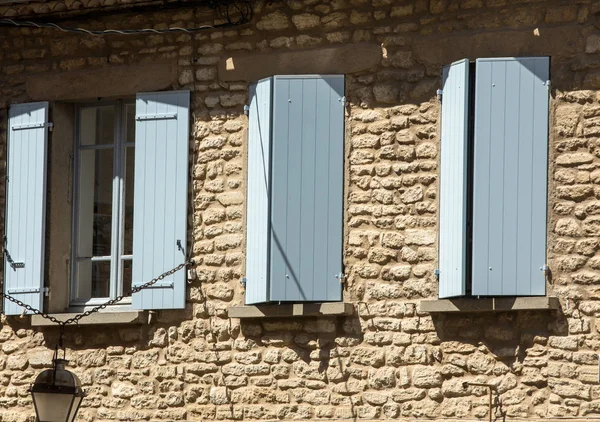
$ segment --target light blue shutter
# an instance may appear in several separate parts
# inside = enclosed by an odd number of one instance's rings
[[[14,105],[9,108],[8,144],[7,193],[4,254],[4,288],[6,293],[37,309],[43,310],[44,251],[45,235],[46,179],[48,131],[48,102]],[[3,310],[6,315],[19,315],[25,310],[12,302],[4,300]]]
[[[138,286],[184,262],[186,258],[186,251],[189,127],[189,91],[170,91],[172,92],[138,93],[136,102],[135,155],[134,222],[133,237],[133,285]],[[173,309],[185,307],[186,287],[186,272],[185,268],[133,296],[133,307],[137,309]]]
[[[467,194],[467,163],[469,100],[469,62],[467,58],[445,67],[443,71],[443,84],[441,130],[440,216],[439,251],[439,298],[462,296],[466,294]]]
[[[269,225],[270,150],[272,115],[272,78],[266,78],[255,84],[250,85],[250,96],[248,142],[247,208],[246,231],[246,304],[269,302],[268,281]]]
[[[476,70],[473,231],[473,294],[498,296],[511,295],[545,295],[545,274],[540,269],[546,262],[547,155],[548,143],[549,57],[534,58],[477,59]]]
[[[344,76],[276,76],[274,82],[271,212],[270,253],[270,279],[271,301],[332,301],[341,300],[341,285],[337,276],[342,272],[344,127]]]

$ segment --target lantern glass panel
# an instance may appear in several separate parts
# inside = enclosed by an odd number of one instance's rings
[[[39,422],[71,422],[76,414],[76,407],[73,408],[74,402],[74,398],[80,403],[82,398],[76,397],[72,394],[62,394],[42,392],[34,392],[32,393]]]
[[[85,396],[75,396],[71,407],[71,412],[69,416],[68,422],[73,422],[75,419],[80,405],[84,397]]]

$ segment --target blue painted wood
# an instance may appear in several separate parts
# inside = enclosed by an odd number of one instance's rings
[[[133,238],[133,285],[137,286],[184,262],[186,258],[188,163],[189,137],[189,91],[169,91],[171,92],[141,93],[137,95],[136,108],[134,217]],[[154,288],[146,289],[133,295],[132,301],[134,309],[179,309],[185,307],[186,287],[186,274],[184,269],[156,284]],[[183,249],[178,248],[179,241]]]
[[[467,158],[468,136],[469,96],[469,62],[467,58],[445,67],[443,71],[443,87],[441,129],[440,208],[439,223],[440,227],[439,238],[439,298],[463,296],[466,292],[467,196]]]
[[[337,275],[342,272],[344,125],[344,76],[276,76],[274,82],[271,203],[270,262],[270,301],[341,301],[341,286]]]
[[[248,140],[247,213],[246,224],[246,304],[264,303],[269,301],[269,200],[270,178],[271,135],[272,123],[272,90],[273,78],[267,78],[250,85],[250,93]]]
[[[546,262],[547,167],[548,131],[548,103],[549,57],[532,57],[526,58],[477,59],[476,68],[473,232],[473,294],[490,296],[545,295],[545,275],[540,269]]]
[[[8,143],[7,195],[5,229],[6,237],[4,263],[4,291],[12,296],[37,309],[43,309],[46,185],[48,128],[48,102],[13,105],[9,110]],[[3,312],[7,315],[20,315],[24,309],[4,299]]]

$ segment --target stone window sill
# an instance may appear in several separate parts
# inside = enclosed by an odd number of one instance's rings
[[[231,318],[236,318],[245,319],[249,318],[302,317],[327,317],[346,316],[354,314],[354,307],[351,303],[339,302],[334,302],[330,303],[314,303],[292,304],[275,304],[235,306],[229,308],[228,315]]]
[[[103,312],[95,313],[81,319],[78,325],[113,325],[122,324],[138,325],[148,323],[148,319],[147,312],[143,311],[128,311],[124,312]],[[38,315],[32,315],[31,322],[31,327],[36,327],[55,326],[56,324]],[[61,321],[67,320],[78,314],[75,313],[60,313],[51,315]]]
[[[420,304],[420,311],[430,313],[456,313],[461,312],[465,313],[484,312],[530,311],[528,310],[551,311],[560,309],[560,303],[557,297],[503,297],[501,298],[459,298],[455,299],[423,300]]]

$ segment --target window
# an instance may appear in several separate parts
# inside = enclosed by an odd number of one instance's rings
[[[77,180],[77,194],[75,202],[74,263],[71,295],[73,304],[86,304],[102,302],[120,295],[131,296],[133,245],[133,206],[134,186],[135,104],[120,101],[115,103],[82,106],[78,110],[75,180]]]
[[[77,106],[75,140],[74,195],[49,196],[73,199],[74,218],[71,249],[71,288],[69,303],[66,280],[53,279],[45,274],[45,252],[53,246],[47,244],[46,214],[48,142],[55,144],[69,141],[66,129],[56,130],[63,135],[53,139],[50,131],[52,108],[48,102],[11,105],[9,110],[8,139],[8,174],[4,247],[5,251],[5,292],[38,309],[43,309],[44,293],[50,291],[50,302],[59,295],[61,307],[92,305],[123,294],[131,294],[132,289],[187,261],[187,221],[189,133],[189,91],[138,93],[135,102],[119,101]],[[132,309],[179,309],[185,307],[186,289],[186,274],[182,269],[150,287],[132,295],[129,302]],[[23,309],[5,300],[3,310],[6,315],[20,315]],[[51,188],[65,189],[65,185]]]
[[[544,57],[479,59],[471,64],[465,59],[444,68],[442,98],[439,245],[439,298],[463,296],[532,296],[545,295],[548,125],[549,71],[549,58]]]
[[[344,127],[344,77],[340,75],[304,75],[300,76],[273,76],[250,86],[248,153],[248,185],[246,261],[246,304],[273,302],[340,301],[341,297],[340,278],[342,271]]]

